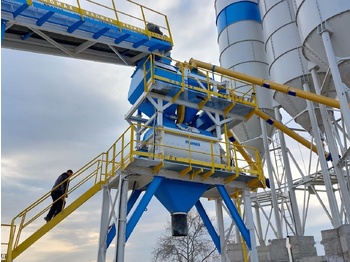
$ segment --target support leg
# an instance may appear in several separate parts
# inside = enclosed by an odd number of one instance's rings
[[[130,218],[127,224],[126,233],[126,240],[128,239],[136,225],[148,204],[151,199],[157,190],[159,186],[163,180],[163,179],[164,178],[155,176],[153,180],[148,187],[146,191],[135,210],[133,214]]]
[[[250,235],[248,230],[238,212],[224,186],[222,185],[217,185],[217,188],[224,202],[230,213],[232,218],[235,222],[243,237],[249,249],[251,249],[251,244]]]
[[[243,190],[244,198],[244,206],[246,222],[246,225],[249,232],[250,238],[251,247],[250,254],[250,261],[253,262],[259,262],[257,250],[255,233],[254,226],[253,216],[251,202],[250,196],[250,192],[247,188],[246,190]]]
[[[103,186],[102,193],[102,198],[103,196],[102,203],[101,217],[100,230],[99,241],[98,256],[97,261],[100,262],[104,262],[105,260],[107,246],[106,245],[106,240],[109,224],[109,193],[107,188]]]
[[[225,240],[224,222],[223,219],[222,203],[221,199],[217,199],[215,200],[216,208],[217,224],[219,232],[220,242],[221,256],[221,262],[226,262],[226,254],[225,249],[226,251]]]
[[[127,205],[128,183],[128,179],[123,176],[121,180],[122,185],[121,186],[120,202],[119,206],[118,229],[117,249],[116,252],[117,262],[124,262],[124,254],[126,238],[126,227]]]

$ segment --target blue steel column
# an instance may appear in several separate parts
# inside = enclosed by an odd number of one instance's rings
[[[220,239],[213,226],[205,210],[200,201],[201,200],[198,200],[195,205],[197,210],[203,221],[218,251],[221,255],[221,250]]]
[[[2,43],[5,33],[7,24],[7,20],[1,19],[1,30],[2,28],[1,35],[1,41]]]
[[[157,190],[159,186],[163,180],[163,177],[159,177],[155,176],[153,180],[148,187],[140,202],[133,213],[128,222],[126,228],[126,241],[127,241],[136,225],[146,208],[151,199]]]
[[[232,217],[236,224],[244,239],[247,244],[248,248],[251,249],[251,244],[250,233],[239,214],[224,186],[222,185],[218,185],[216,186],[222,198]]]

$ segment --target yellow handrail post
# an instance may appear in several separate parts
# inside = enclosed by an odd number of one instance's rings
[[[78,9],[78,11],[81,17],[82,21],[84,21],[84,18],[80,3],[80,1],[79,0],[75,0],[77,1]]]
[[[112,158],[113,156],[112,160],[113,158],[112,163],[112,171],[111,176],[114,176],[115,175],[115,171],[116,155],[116,144],[113,144],[113,148],[112,150],[113,154]]]
[[[142,5],[139,5],[141,9],[141,12],[144,23],[146,33],[148,37],[149,40],[151,36],[147,26],[147,23],[144,12],[143,7]]]
[[[121,150],[121,169],[124,169],[124,133],[122,136],[121,143],[122,141]]]
[[[107,180],[108,173],[108,169],[109,155],[107,150],[106,154],[105,167],[105,175],[104,173],[105,177],[105,180]]]
[[[11,224],[9,240],[6,256],[6,262],[11,262],[12,260],[12,253],[14,246],[14,241],[16,229],[15,220],[17,218],[14,218],[11,222]]]
[[[114,0],[111,0],[112,2],[113,9],[116,17],[117,22],[118,26],[120,22],[119,21],[118,14]],[[120,25],[120,30],[121,32],[122,28]]]
[[[133,162],[134,160],[134,138],[135,126],[133,125],[131,125],[130,143],[130,161]]]
[[[173,45],[173,41],[171,32],[167,16],[165,15],[164,15],[167,27],[167,29],[168,31],[171,44],[172,45]]]
[[[225,140],[226,154],[226,161],[228,168],[229,166],[229,171],[231,171],[231,160],[230,155],[229,142],[227,132],[227,126],[225,122],[224,127],[224,136]]]

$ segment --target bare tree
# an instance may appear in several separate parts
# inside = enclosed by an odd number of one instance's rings
[[[192,211],[190,211],[187,218],[188,224],[188,236],[176,237],[171,236],[171,224],[166,229],[167,233],[158,239],[156,246],[153,251],[153,261],[180,262],[211,262],[220,261],[218,252],[217,252],[214,244],[210,237],[206,228],[199,214]]]

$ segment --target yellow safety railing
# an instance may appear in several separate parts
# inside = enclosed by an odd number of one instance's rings
[[[140,14],[137,16],[126,13],[118,10],[114,0],[109,0],[111,5],[102,4],[101,1],[83,0],[76,0],[78,6],[76,6],[56,0],[36,0],[36,1],[59,8],[75,13],[80,15],[83,21],[86,17],[98,20],[107,23],[115,25],[122,31],[124,29],[132,30],[150,37],[154,37],[169,42],[173,45],[173,41],[167,16],[157,11],[137,3],[127,0],[135,6],[139,8]],[[158,26],[162,34],[150,31],[148,28],[148,24],[154,24]],[[95,12],[84,9],[85,5],[91,10],[97,10],[102,13],[106,13],[107,15],[100,14]],[[34,0],[28,0],[27,3],[32,6]],[[113,15],[113,18],[109,17]]]
[[[115,175],[118,169],[125,169],[132,160],[133,136],[133,132],[134,126],[130,126],[121,136],[106,152],[102,153],[93,159],[80,169],[73,174],[69,179],[69,189],[67,193],[69,197],[69,201],[73,211],[82,204],[78,199],[92,188],[96,186],[104,184],[111,177]],[[10,225],[10,229],[6,261],[11,261],[42,236],[39,234],[28,242],[21,236],[28,235],[38,229],[44,222],[43,217],[48,211],[52,205],[51,201],[51,193],[54,188],[25,209],[15,217],[13,219]],[[88,200],[95,192],[90,195],[86,196]],[[79,205],[74,203],[79,201]]]
[[[182,62],[166,57],[159,55],[151,54],[143,64],[144,82],[144,91],[147,92],[154,90],[152,85],[156,81],[160,81],[181,87],[177,94],[173,98],[173,102],[174,104],[182,92],[184,92],[185,88],[196,91],[204,100],[198,105],[200,110],[213,96],[228,100],[233,103],[225,109],[223,113],[227,114],[236,103],[242,104],[254,108],[257,106],[255,87],[253,84],[231,77],[205,69],[199,69],[190,65],[186,62]],[[170,61],[171,69],[165,66],[155,62],[161,58],[161,59]],[[198,77],[191,75],[186,75],[184,71],[186,68],[197,73]],[[157,70],[162,70],[167,77],[157,74]],[[241,86],[245,86],[244,92],[239,89],[234,86]],[[172,70],[174,67],[176,71]],[[225,83],[222,82],[224,78]]]
[[[144,140],[135,140],[136,149],[131,153],[136,157],[145,157],[151,159],[162,161],[169,161],[186,164],[190,167],[202,167],[206,169],[210,169],[210,173],[201,173],[202,181],[208,178],[218,170],[225,171],[233,174],[227,180],[228,182],[238,177],[242,172],[254,176],[260,180],[264,180],[261,161],[257,149],[235,144],[231,144],[227,138],[222,141],[216,138],[193,133],[185,132],[173,129],[161,127],[151,127],[138,124],[134,129],[147,135]],[[240,152],[242,148],[255,152],[255,160],[254,165],[249,164]],[[155,139],[160,136],[165,137],[173,137],[184,142],[188,146],[182,147],[168,144],[164,139]],[[209,151],[198,150],[198,143],[205,143],[209,145]],[[192,169],[188,168],[186,172],[180,173],[180,175],[188,175]],[[145,130],[151,130],[151,134],[146,134]],[[141,137],[141,134],[135,134],[135,137]]]
[[[45,228],[43,217],[51,206],[51,191],[45,194],[15,217],[10,224],[10,233],[6,261],[11,261],[15,258],[62,220],[100,190],[101,186],[117,174],[118,170],[124,170],[137,158],[158,160],[159,164],[152,170],[155,174],[163,167],[165,162],[185,164],[185,168],[180,172],[180,176],[189,175],[191,179],[200,175],[203,180],[207,179],[218,170],[227,172],[231,174],[226,181],[231,181],[243,173],[251,176],[260,181],[264,179],[258,152],[253,148],[248,149],[256,151],[255,165],[251,165],[240,155],[239,150],[240,145],[230,144],[227,138],[221,141],[215,138],[193,133],[184,132],[180,130],[169,129],[161,127],[154,127],[138,125],[131,125],[107,151],[97,156],[76,172],[69,179],[69,188],[67,192],[70,204],[63,209],[66,216],[59,218],[54,217]],[[186,146],[182,147],[174,145],[168,145],[164,139],[168,136],[174,136],[185,141]],[[198,149],[197,143],[205,143],[209,144],[209,150],[205,152]],[[251,188],[261,187],[265,184],[261,183]],[[27,239],[22,239],[22,235],[29,236]],[[153,139],[161,135],[163,139]],[[146,134],[146,138],[142,139],[140,137]],[[151,130],[147,138],[147,130]],[[80,200],[83,195],[85,200]]]

